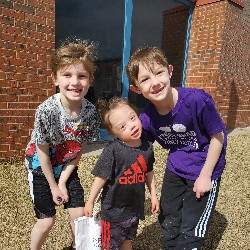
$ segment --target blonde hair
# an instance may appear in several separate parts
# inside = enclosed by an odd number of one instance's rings
[[[57,71],[61,69],[66,66],[73,64],[82,63],[87,71],[88,71],[91,77],[93,77],[95,69],[94,62],[96,59],[96,50],[97,46],[98,45],[93,42],[89,42],[86,40],[74,39],[70,39],[68,38],[59,48],[55,49],[51,56],[50,64],[53,74],[55,74],[56,76]]]
[[[97,109],[101,117],[102,122],[105,127],[106,127],[110,132],[112,128],[112,124],[111,124],[109,119],[109,115],[111,111],[120,107],[123,105],[126,105],[133,109],[136,113],[135,107],[130,103],[129,103],[127,99],[121,97],[117,97],[115,96],[108,100],[103,100],[105,99],[98,100],[97,105]]]
[[[157,63],[165,67],[169,68],[169,64],[165,55],[159,48],[155,47],[140,47],[133,53],[126,67],[126,72],[130,83],[134,85],[135,85],[135,81],[138,80],[139,67],[140,63],[144,65],[148,70],[152,72],[154,67],[154,63]]]

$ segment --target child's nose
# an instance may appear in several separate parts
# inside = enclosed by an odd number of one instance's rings
[[[156,77],[152,77],[151,82],[152,80],[152,85],[154,85],[154,86],[159,84],[159,82],[157,78]]]
[[[135,125],[133,122],[130,122],[129,126],[131,130],[134,129]]]
[[[70,83],[73,84],[78,84],[79,82],[79,81],[78,77],[71,77]]]

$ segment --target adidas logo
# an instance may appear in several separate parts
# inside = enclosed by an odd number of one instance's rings
[[[131,169],[126,170],[123,175],[119,179],[119,183],[123,185],[140,183],[144,183],[145,181],[145,177],[147,169],[147,165],[145,160],[143,156],[141,155],[139,155],[138,159],[137,157],[137,162],[136,162],[131,165]],[[140,167],[139,165],[140,163]]]

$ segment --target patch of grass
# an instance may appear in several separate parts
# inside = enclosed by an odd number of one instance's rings
[[[216,208],[210,228],[208,238],[205,245],[204,250],[212,250],[216,249],[221,250],[249,250],[249,236],[250,220],[249,174],[250,159],[249,155],[250,141],[250,135],[230,136],[227,151],[227,165],[222,177],[221,186]],[[0,245],[0,249],[18,250],[29,248],[29,243],[30,233],[35,221],[34,213],[32,203],[29,192],[26,170],[23,162],[14,161],[16,162],[2,163],[0,166],[0,232],[1,238]],[[152,216],[150,213],[150,201],[147,196],[145,207],[146,213],[146,220],[140,223],[137,237],[134,242],[134,250],[161,250],[161,235],[159,225],[157,219],[157,215]],[[67,212],[60,206],[57,210],[57,217],[56,222],[43,248],[47,250],[61,250],[70,245],[71,241],[70,231]],[[83,157],[79,166],[79,175],[85,190],[85,197],[88,196],[93,177],[90,172],[99,157],[91,156],[89,157]],[[156,159],[155,166],[155,172],[158,191],[160,192],[162,180],[165,168],[165,160],[169,151],[159,148],[155,148],[155,155]]]

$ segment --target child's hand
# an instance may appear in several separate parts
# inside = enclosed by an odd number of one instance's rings
[[[93,211],[94,203],[87,201],[84,208],[84,212],[85,216],[90,217],[94,216],[93,215]]]
[[[64,202],[64,196],[60,189],[59,188],[59,187],[52,189],[51,191],[53,199],[53,200],[56,204],[57,205],[59,206],[63,204]]]
[[[197,199],[202,198],[200,197],[204,195],[204,193],[209,192],[212,188],[212,184],[211,177],[207,177],[207,176],[200,175],[196,180],[194,184],[193,190],[196,194],[196,197]]]
[[[69,200],[68,191],[66,185],[66,183],[59,183],[58,186],[62,193],[64,198],[64,203],[68,202]]]
[[[152,214],[156,214],[159,210],[159,202],[157,198],[158,197],[152,197],[151,200],[151,212]]]

